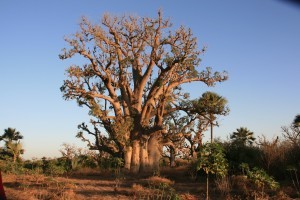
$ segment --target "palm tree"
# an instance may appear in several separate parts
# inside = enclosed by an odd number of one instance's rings
[[[20,142],[21,139],[23,139],[23,137],[18,130],[17,132],[16,129],[10,128],[8,128],[4,130],[4,134],[1,136],[0,137],[0,141],[2,141],[2,139],[5,143],[5,147],[3,153],[7,153],[11,156],[13,157],[13,162],[15,163],[20,156],[24,151],[22,144]]]
[[[242,127],[235,130],[237,131],[232,133],[234,134],[230,135],[230,139],[234,140],[233,141],[233,143],[240,145],[244,145],[245,146],[247,144],[252,145],[255,139],[256,139],[253,135],[255,134],[246,128],[244,127]]]
[[[204,93],[203,93],[201,98],[193,102],[193,105],[196,110],[199,114],[204,116],[209,122],[211,127],[211,144],[213,141],[213,126],[215,125],[219,125],[214,121],[217,119],[216,115],[221,115],[225,116],[229,113],[229,109],[227,105],[228,101],[223,97],[213,92],[208,91]]]
[[[296,127],[300,127],[300,114],[299,114],[297,115],[296,115],[293,121],[293,125]]]
[[[13,155],[13,160],[14,164],[20,156],[20,155],[24,153],[23,145],[19,142],[21,141],[16,142],[10,141],[9,140],[6,144],[7,151]]]
[[[0,141],[3,140],[6,142],[11,141],[17,141],[21,139],[23,139],[23,137],[18,130],[17,132],[16,129],[10,128],[9,128],[4,130],[4,134],[1,136],[0,137]]]

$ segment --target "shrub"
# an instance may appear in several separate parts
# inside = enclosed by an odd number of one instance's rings
[[[242,170],[246,173],[247,177],[248,178],[254,182],[257,187],[257,189],[260,188],[263,195],[264,193],[265,186],[268,186],[270,189],[275,190],[279,188],[279,183],[275,181],[273,177],[270,176],[262,169],[255,167],[251,170],[250,169],[248,165],[249,164],[242,163],[241,166]]]
[[[199,170],[201,169],[205,171],[207,177],[206,180],[206,199],[209,199],[209,193],[208,189],[209,179],[209,174],[214,174],[219,177],[225,177],[227,174],[228,165],[227,161],[225,157],[224,151],[221,145],[217,143],[208,143],[202,147],[199,153],[199,156],[197,164],[197,169]]]
[[[237,144],[232,143],[226,146],[225,147],[225,151],[226,157],[229,162],[229,173],[232,174],[236,174],[240,172],[240,167],[239,167],[241,163],[250,163],[250,167],[254,167],[257,166],[262,167],[261,163],[262,154],[259,148],[255,146],[235,145]]]
[[[48,159],[44,157],[42,159],[42,166],[43,172],[45,175],[49,175],[54,176],[62,175],[67,172],[66,167],[60,162],[56,159]]]

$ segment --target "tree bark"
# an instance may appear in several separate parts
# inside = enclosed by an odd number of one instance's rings
[[[194,145],[192,148],[191,146],[192,150],[191,148],[191,153],[192,159],[195,159],[196,160],[198,156],[197,157],[197,152],[198,146],[196,150]]]
[[[207,173],[206,182],[206,200],[209,200],[209,176]]]
[[[130,170],[131,163],[132,153],[132,148],[131,146],[127,146],[125,150],[124,157],[124,161],[125,163],[124,168],[128,170]]]
[[[213,123],[211,121],[211,143],[213,143]]]
[[[162,148],[160,144],[159,143],[158,136],[155,134],[151,136],[148,143],[148,147],[149,165],[149,170],[153,172],[159,172],[159,164],[161,156]]]
[[[140,149],[140,167],[139,172],[141,173],[145,173],[149,172],[149,167],[148,150],[148,140],[143,140],[142,142],[141,140]]]
[[[132,143],[132,152],[130,168],[130,172],[134,174],[137,174],[139,172],[140,164],[140,141],[138,140],[134,140]]]
[[[175,157],[175,149],[172,147],[170,147],[170,167],[175,167],[176,166]]]

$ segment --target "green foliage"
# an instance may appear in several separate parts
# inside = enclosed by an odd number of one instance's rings
[[[4,134],[1,136],[0,137],[0,141],[2,140],[6,142],[9,141],[20,141],[18,140],[23,139],[23,137],[18,130],[17,132],[16,129],[12,128],[8,127],[10,128],[4,130]]]
[[[296,115],[293,121],[293,123],[294,127],[295,127],[299,128],[300,126],[300,114],[299,114],[297,115]]]
[[[22,163],[20,162],[13,162],[13,159],[12,158],[8,158],[4,161],[0,161],[0,170],[3,172],[10,174],[24,174],[26,171],[26,169],[24,169]]]
[[[93,169],[97,167],[98,165],[95,159],[96,158],[94,158],[90,155],[80,155],[79,157],[78,155],[78,160],[80,161],[78,161],[80,165],[80,167],[91,168]]]
[[[117,140],[124,145],[128,145],[130,141],[129,140],[129,134],[131,130],[132,130],[134,125],[133,124],[133,119],[129,117],[126,118],[128,119],[124,119],[119,121],[118,120],[113,123],[112,122],[111,129],[112,127],[112,132]]]
[[[67,172],[72,172],[84,167],[94,168],[97,167],[97,163],[95,157],[97,157],[92,151],[86,150],[79,148],[78,149],[75,145],[71,145],[69,144],[65,143],[62,145],[62,149],[60,149],[60,151],[62,155],[62,157],[58,159],[59,164],[64,167]]]
[[[20,160],[20,155],[24,153],[24,150],[21,142],[19,141],[24,138],[23,137],[19,132],[12,128],[9,128],[4,130],[4,134],[1,136],[0,137],[0,141],[2,141],[2,139],[5,143],[5,145],[3,149],[1,149],[0,154],[1,159],[3,159],[12,158],[14,163],[19,160]]]
[[[206,114],[213,115],[226,115],[229,113],[229,109],[227,106],[228,101],[223,97],[219,95],[216,93],[210,91],[206,91],[208,92],[203,93],[201,97],[196,101],[193,102],[193,104],[196,110]]]
[[[275,181],[273,177],[269,176],[263,169],[255,168],[253,168],[249,175],[250,178],[253,179],[258,186],[262,186],[266,184],[272,189],[275,190],[279,188],[279,183]]]
[[[57,159],[48,159],[44,157],[42,159],[42,167],[43,173],[47,175],[54,176],[62,175],[67,172],[65,165],[62,165],[64,164],[60,162],[59,163]]]
[[[179,195],[177,194],[175,189],[170,186],[169,184],[162,183],[157,186],[153,185],[150,185],[149,188],[153,190],[153,191],[149,197],[151,198],[149,199],[166,199],[175,200],[179,200],[181,199]]]
[[[237,145],[234,143],[225,143],[223,144],[225,151],[226,157],[229,163],[229,172],[230,174],[234,174],[239,173],[240,165],[242,163],[249,163],[251,168],[252,167],[256,167],[254,166],[262,167],[262,153],[260,149],[256,146]]]
[[[233,144],[241,146],[242,145],[248,145],[246,144],[252,145],[255,140],[254,133],[247,129],[248,128],[242,127],[235,130],[237,131],[232,133],[234,134],[230,135],[230,139],[232,140]]]
[[[33,159],[31,160],[27,160],[23,162],[23,166],[27,171],[28,169],[31,173],[42,174],[43,172],[43,161],[40,159]]]
[[[106,157],[102,158],[101,158],[99,163],[99,167],[105,169],[116,169],[120,168],[124,166],[124,161],[122,158],[112,157],[104,158]]]
[[[202,148],[199,153],[199,158],[197,164],[197,170],[203,169],[204,170],[206,174],[215,174],[218,176],[225,177],[227,173],[228,167],[228,163],[225,157],[224,151],[221,145],[217,143],[206,143]]]
[[[206,183],[206,199],[208,200],[209,198],[209,191],[208,186],[209,178],[209,174],[214,174],[219,177],[225,177],[227,174],[228,169],[228,165],[227,161],[225,157],[224,151],[221,145],[217,143],[207,143],[200,149],[198,161],[197,166],[197,170],[203,169],[205,172],[207,176]]]
[[[249,164],[243,163],[242,162],[241,167],[244,172],[246,172],[247,177],[255,183],[257,187],[261,188],[262,190],[262,192],[264,192],[264,188],[265,186],[269,186],[270,189],[275,190],[279,188],[279,183],[275,181],[273,177],[270,176],[262,169],[255,167],[251,170],[250,169],[248,165]]]
[[[197,113],[202,116],[207,120],[208,120],[211,127],[211,142],[213,142],[213,126],[217,125],[219,125],[215,122],[217,118],[216,115],[221,115],[226,116],[229,112],[230,111],[228,106],[227,105],[228,102],[227,99],[221,96],[216,93],[208,91],[208,92],[203,93],[201,97],[199,99],[192,101],[193,106],[194,108],[194,112]]]
[[[134,199],[145,199],[154,200],[158,199],[175,200],[180,200],[181,198],[176,192],[176,190],[168,184],[164,183],[160,183],[158,184],[149,184],[149,186],[148,187],[144,187],[140,185],[137,184],[133,184],[134,193],[133,196]]]

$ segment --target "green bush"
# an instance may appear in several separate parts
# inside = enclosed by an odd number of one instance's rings
[[[62,175],[67,172],[66,168],[67,167],[60,162],[56,159],[48,159],[44,157],[42,159],[42,169],[44,174],[47,175],[55,176]]]
[[[273,190],[275,190],[279,188],[279,183],[275,181],[275,179],[267,174],[265,170],[255,167],[251,170],[250,169],[248,165],[249,164],[243,163],[240,166],[242,170],[247,176],[247,178],[248,178],[254,182],[256,186],[262,190],[262,193],[264,193],[264,190],[266,186]]]
[[[99,167],[103,169],[115,169],[120,168],[124,166],[124,160],[122,158],[114,157],[109,157],[107,158],[101,158],[99,162]]]
[[[241,163],[249,163],[251,168],[252,167],[262,167],[262,153],[259,148],[255,146],[237,145],[233,143],[232,143],[225,146],[225,152],[227,161],[228,159],[229,165],[229,173],[232,174],[238,174],[240,171],[240,167],[239,167]]]
[[[8,159],[4,161],[0,161],[0,170],[3,172],[11,174],[23,174],[27,171],[26,170],[23,166],[22,162],[14,162],[10,159]]]

